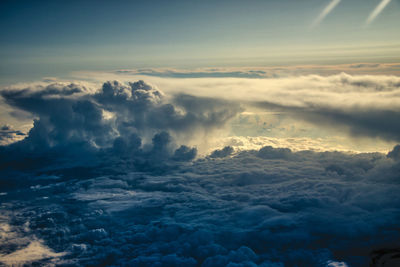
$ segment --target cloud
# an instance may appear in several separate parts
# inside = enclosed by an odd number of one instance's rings
[[[321,106],[310,104],[301,107],[295,106],[287,106],[268,103],[259,103],[258,106],[271,110],[276,110],[288,112],[293,116],[322,126],[336,128],[347,129],[349,133],[358,136],[362,136],[377,137],[397,142],[400,141],[400,128],[396,122],[400,119],[400,112],[396,110],[383,110],[379,109],[355,107],[344,109],[340,109]]]
[[[314,75],[271,79],[238,79],[234,78],[216,79],[202,79],[168,80],[160,79],[154,80],[169,92],[178,93],[184,90],[183,86],[192,88],[191,93],[196,96],[220,99],[228,99],[242,104],[248,111],[252,108],[261,108],[267,111],[278,111],[292,117],[312,123],[322,128],[327,128],[329,122],[339,132],[345,131],[356,136],[376,137],[395,142],[400,141],[399,130],[395,122],[399,119],[400,101],[399,97],[400,87],[399,76],[389,76],[351,75],[342,73],[337,75],[325,76]]]
[[[315,27],[321,23],[328,14],[332,12],[335,7],[342,1],[340,0],[332,0],[322,11],[315,20],[312,25],[312,27]]]
[[[392,255],[396,248],[400,236],[396,230],[400,200],[398,196],[399,185],[399,162],[381,153],[354,154],[333,152],[292,151],[282,148],[265,147],[258,150],[243,151],[220,159],[202,158],[162,174],[123,168],[113,162],[105,167],[92,167],[96,174],[77,179],[75,174],[62,170],[58,179],[49,179],[42,175],[55,172],[49,166],[42,170],[40,179],[36,174],[29,172],[30,177],[16,189],[10,189],[8,195],[2,195],[1,214],[8,214],[3,218],[9,225],[8,236],[16,233],[41,240],[43,246],[56,255],[54,263],[68,265],[94,265],[175,266],[179,264],[187,266],[322,266],[365,266],[380,259],[396,260]],[[170,138],[165,132],[153,137],[153,146],[149,148],[148,153],[158,153],[168,146]],[[0,247],[0,253],[7,259],[19,252],[20,248]]]
[[[55,260],[65,255],[65,253],[55,253],[41,243],[37,241],[33,241],[26,247],[4,256],[0,257],[0,261],[6,265],[11,266],[22,266],[31,263],[38,262],[51,259],[50,262]]]
[[[93,115],[97,112],[98,121],[93,124],[104,128],[100,131],[92,130],[93,137],[86,133],[89,129],[82,129],[81,133],[96,146],[101,147],[111,146],[114,139],[120,136],[128,136],[135,132],[142,140],[142,144],[151,144],[152,137],[157,133],[167,131],[174,140],[180,139],[180,145],[197,146],[200,155],[208,153],[207,145],[200,142],[212,142],[215,130],[224,128],[220,126],[233,127],[227,123],[239,113],[245,110],[256,114],[260,112],[276,112],[275,116],[268,116],[269,121],[279,121],[279,123],[270,123],[263,129],[259,128],[259,135],[273,137],[292,137],[314,138],[317,130],[335,135],[374,138],[383,140],[392,146],[399,141],[398,129],[396,127],[400,108],[399,103],[400,81],[397,76],[375,75],[354,75],[342,74],[326,76],[314,75],[261,79],[229,78],[208,78],[182,79],[150,77],[151,83],[163,89],[163,93],[154,86],[125,82],[108,82],[99,87],[87,84],[57,83],[62,96],[52,94],[54,84],[9,89],[2,92],[3,97],[11,107],[13,113],[24,112],[38,117],[39,109],[34,112],[27,106],[39,101],[46,102],[42,107],[51,103],[62,102],[82,102],[73,105],[82,105],[85,99],[88,106],[93,105]],[[235,129],[241,135],[254,136],[255,132],[248,131],[241,125],[235,125]],[[295,123],[298,130],[289,135],[289,127]],[[55,104],[57,109],[62,109],[61,104]],[[43,108],[43,119],[48,108]],[[15,125],[19,120],[7,122]],[[308,128],[308,132],[301,132],[303,128]],[[75,138],[78,134],[78,128],[74,132]],[[311,126],[317,129],[310,133]],[[338,142],[336,146],[341,146],[344,142]],[[64,113],[70,119],[72,114]],[[59,118],[55,122],[66,120]],[[78,126],[69,125],[71,129]],[[281,128],[288,131],[277,131]],[[347,150],[355,148],[348,146]],[[22,99],[29,103],[22,103]],[[42,126],[38,123],[37,129]]]
[[[366,24],[368,25],[372,23],[376,18],[385,8],[391,1],[392,0],[382,0],[380,4],[373,10],[367,19]]]
[[[175,151],[173,157],[174,160],[179,161],[190,161],[194,159],[196,157],[197,153],[197,149],[195,148],[190,148],[186,146],[182,145],[177,149]]]
[[[4,145],[12,143],[17,141],[20,140],[25,137],[25,133],[22,132],[18,130],[14,130],[12,126],[8,125],[4,125],[0,127],[0,145]]]
[[[148,81],[152,78],[165,78],[184,79],[225,78],[261,79],[270,78],[280,78],[304,75],[332,75],[339,74],[343,72],[354,75],[399,75],[399,63],[378,63],[360,62],[358,63],[330,65],[301,65],[285,66],[263,67],[229,67],[207,68],[199,68],[190,70],[184,69],[160,68],[138,69],[126,69],[107,72],[78,72],[74,74],[77,78],[89,78],[104,79],[104,77],[110,77],[110,79],[122,79],[129,76],[132,81],[132,77],[141,77]],[[388,46],[387,49],[393,49],[393,46]],[[371,50],[376,49],[375,47],[370,47]]]
[[[287,148],[274,148],[271,146],[265,146],[258,151],[258,157],[260,157],[266,159],[275,158],[280,158],[285,159],[291,156],[291,150]]]
[[[234,152],[234,150],[231,146],[227,146],[220,150],[214,150],[210,155],[211,158],[222,158],[226,157],[230,155]]]
[[[115,81],[105,82],[100,89],[90,88],[87,84],[71,83],[51,83],[46,86],[42,85],[35,85],[25,88],[14,88],[1,91],[1,95],[7,104],[15,110],[19,110],[31,114],[34,119],[33,126],[24,139],[9,146],[0,148],[0,153],[9,155],[6,160],[0,164],[4,168],[24,168],[25,164],[21,164],[21,152],[31,158],[46,158],[50,160],[62,161],[67,157],[71,157],[78,161],[83,161],[100,164],[100,158],[110,154],[134,161],[134,165],[141,169],[154,168],[155,162],[161,168],[170,161],[189,161],[194,159],[197,153],[197,149],[187,146],[193,138],[209,135],[215,130],[221,128],[241,110],[239,104],[219,99],[212,99],[187,95],[165,96],[162,91],[140,80],[136,82],[122,83]],[[3,138],[9,138],[15,132],[10,132],[9,127],[5,126],[2,130]],[[14,134],[23,135],[19,131]]]
[[[183,78],[222,78],[226,77],[249,78],[265,78],[271,76],[268,72],[264,70],[243,70],[230,69],[215,68],[211,69],[200,69],[192,71],[186,71],[174,69],[154,69],[120,70],[115,71],[115,73],[125,75],[142,75],[160,77]]]
[[[364,68],[377,68],[381,66],[381,64],[377,63],[360,63],[358,64],[353,64],[348,67],[353,68],[357,68],[355,69]]]
[[[394,260],[400,236],[398,232],[400,176],[399,146],[395,146],[389,153],[356,153],[301,150],[275,146],[297,141],[276,142],[270,138],[269,145],[263,146],[262,138],[255,140],[254,149],[238,148],[238,142],[247,142],[245,137],[233,137],[230,144],[221,144],[205,157],[196,157],[199,149],[192,145],[214,138],[213,133],[227,125],[244,108],[282,113],[326,127],[330,124],[360,134],[397,140],[396,130],[398,78],[390,76],[354,76],[342,74],[325,77],[317,75],[264,80],[248,79],[188,79],[183,83],[168,79],[157,80],[157,86],[163,85],[163,91],[143,81],[131,82],[106,82],[97,87],[78,83],[60,83],[2,90],[0,95],[11,108],[29,113],[35,119],[33,127],[24,140],[0,148],[0,262],[67,265],[72,266],[281,266],[363,266],[382,259]],[[30,256],[21,262],[13,261],[22,254]]]
[[[400,145],[396,145],[393,149],[393,150],[388,153],[387,156],[389,158],[391,158],[395,160],[400,160]]]

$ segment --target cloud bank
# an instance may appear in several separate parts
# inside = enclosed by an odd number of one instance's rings
[[[154,83],[160,86],[169,94],[179,94],[183,93],[196,96],[227,100],[239,103],[248,110],[259,109],[270,112],[276,112],[308,122],[323,128],[330,128],[335,132],[344,132],[357,137],[362,136],[382,139],[392,142],[399,142],[400,136],[396,121],[399,121],[400,101],[400,80],[399,76],[379,75],[351,75],[342,73],[328,76],[312,75],[257,79],[235,78],[187,78],[183,79],[147,77]],[[117,74],[121,79],[130,79],[132,74]]]
[[[395,262],[399,236],[397,228],[399,220],[399,176],[400,164],[397,147],[387,155],[377,153],[367,154],[348,154],[336,152],[315,152],[307,151],[293,152],[289,149],[265,147],[261,149],[234,153],[229,148],[213,152],[212,156],[173,168],[162,174],[132,171],[125,167],[107,165],[87,168],[84,177],[78,178],[77,174],[67,169],[52,170],[43,168],[40,172],[28,172],[29,178],[16,189],[11,189],[1,195],[3,220],[9,224],[0,251],[3,256],[0,261],[6,263],[24,251],[30,251],[35,244],[14,237],[20,235],[42,240],[39,247],[47,253],[45,257],[32,258],[28,261],[37,264],[55,263],[64,266],[112,265],[119,266],[365,266],[372,262],[389,261]],[[167,136],[156,137],[154,142],[162,146]],[[10,179],[20,179],[28,173],[17,172]]]
[[[141,80],[134,82],[108,81],[97,87],[87,83],[47,83],[1,90],[1,96],[8,105],[35,120],[25,139],[0,148],[0,263],[15,264],[77,266],[363,266],[389,262],[396,264],[399,238],[398,225],[400,219],[400,165],[399,146],[395,146],[389,153],[360,153],[297,151],[284,147],[265,146],[255,149],[236,149],[237,146],[224,144],[204,157],[197,157],[198,147],[191,145],[209,139],[245,109],[277,111],[323,126],[329,122],[344,128],[349,127],[351,133],[397,140],[397,125],[391,125],[397,117],[399,80],[393,76],[359,77],[342,74],[328,77],[307,76],[267,80],[243,79],[188,79],[183,82],[168,79],[152,80],[151,84],[163,85],[163,91]],[[2,130],[9,134],[11,127],[5,126]]]
[[[134,158],[137,154],[139,159],[157,157],[160,161],[172,159],[178,161],[193,159],[196,155],[196,148],[191,149],[183,145],[197,136],[204,137],[223,126],[241,110],[238,104],[223,100],[203,98],[180,94],[170,98],[165,97],[161,91],[141,81],[125,84],[115,81],[104,83],[99,90],[88,88],[80,84],[73,84],[54,83],[44,86],[40,85],[26,88],[2,90],[1,95],[7,104],[17,110],[25,112],[34,118],[33,127],[24,139],[9,146],[1,147],[1,153],[9,156],[4,168],[20,158],[21,153],[31,158],[47,157],[50,152],[60,155],[66,155],[80,157],[82,152],[88,155],[109,154]],[[3,126],[2,131],[2,138],[11,138],[11,134],[22,135],[23,133],[11,131],[9,126]]]

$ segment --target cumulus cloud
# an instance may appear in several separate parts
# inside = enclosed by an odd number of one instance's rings
[[[395,160],[400,160],[400,145],[396,145],[393,149],[393,150],[388,153],[387,156],[389,158],[391,158]]]
[[[315,71],[321,66],[297,66],[299,73],[288,75],[273,75],[255,79],[243,78],[236,76],[221,78],[209,77],[199,78],[163,78],[164,74],[172,71],[154,71],[158,75],[149,75],[146,79],[159,86],[168,94],[182,94],[216,100],[221,99],[239,103],[248,110],[263,109],[268,112],[277,111],[281,114],[309,123],[321,128],[328,129],[335,135],[346,133],[358,137],[366,137],[382,139],[392,143],[400,141],[399,130],[396,123],[399,119],[400,104],[400,77],[393,75],[353,75],[345,73],[337,73],[342,68],[335,66],[321,67],[328,75],[304,75],[303,69],[309,71]],[[360,63],[341,66],[344,71],[352,73],[352,70],[361,70],[365,71],[374,69],[378,73],[385,72],[382,68],[396,70],[397,64],[382,64]],[[138,70],[127,71],[110,74],[128,80],[134,75],[146,75]],[[293,70],[288,67],[283,71]]]
[[[1,212],[9,216],[2,218],[9,224],[8,233],[29,236],[41,241],[51,253],[45,254],[58,264],[81,266],[94,265],[139,266],[337,266],[365,266],[370,263],[386,260],[393,261],[400,236],[397,230],[399,199],[399,162],[381,153],[355,154],[332,152],[292,151],[281,148],[264,147],[258,150],[243,151],[218,160],[209,157],[200,159],[163,174],[132,171],[118,166],[94,169],[96,173],[77,180],[75,174],[61,169],[60,178],[45,176],[55,170],[43,170],[40,177],[30,172],[30,179],[1,197],[2,203]],[[153,144],[146,153],[160,153],[169,143],[169,135],[162,133],[153,138]],[[3,246],[0,251],[4,255],[3,262],[23,249]],[[189,152],[188,148],[183,148],[177,153],[181,155]],[[43,263],[46,259],[37,260]]]
[[[265,79],[214,78],[194,79],[172,79],[152,78],[153,81],[164,88],[166,92],[177,94],[184,92],[188,93],[187,87],[191,88],[190,94],[199,97],[205,97],[217,99],[223,99],[240,103],[249,109],[254,108],[260,108],[270,111],[279,111],[295,118],[303,120],[325,128],[326,126],[333,125],[338,133],[345,131],[353,135],[359,136],[376,137],[395,142],[400,141],[399,130],[395,122],[399,120],[400,102],[399,96],[400,88],[400,78],[396,76],[372,75],[351,75],[343,73],[337,75],[325,76],[315,75],[299,76]]]
[[[211,153],[210,157],[213,158],[222,158],[226,157],[230,155],[234,152],[234,150],[231,146],[227,146],[220,150],[215,150]]]
[[[160,162],[171,159],[178,161],[193,160],[198,150],[185,146],[193,136],[210,134],[214,130],[222,127],[241,110],[240,105],[223,100],[212,99],[183,95],[172,96],[166,97],[160,90],[140,80],[136,82],[122,83],[114,81],[104,83],[99,90],[91,88],[84,84],[74,83],[52,83],[46,86],[42,85],[19,89],[14,88],[1,91],[1,95],[7,104],[17,110],[21,110],[30,114],[34,117],[34,123],[25,139],[10,146],[1,148],[2,152],[11,154],[7,165],[10,166],[10,160],[18,160],[20,153],[30,153],[29,156],[48,156],[50,150],[56,153],[58,157],[75,154],[75,158],[83,157],[83,153],[89,154],[112,153],[137,160],[143,163],[142,159],[155,157]],[[2,138],[12,137],[9,127],[5,125],[2,129]],[[23,135],[19,131],[14,134]],[[150,162],[156,162],[153,158]]]
[[[399,146],[395,146],[389,153],[370,153],[320,152],[274,146],[269,145],[252,149],[236,149],[234,142],[246,142],[245,138],[231,138],[231,144],[221,144],[205,157],[196,158],[198,150],[186,142],[203,131],[204,137],[227,123],[246,107],[279,110],[323,126],[323,117],[347,126],[356,125],[362,134],[397,140],[396,127],[386,124],[396,117],[398,82],[396,77],[355,77],[343,74],[330,77],[312,76],[273,80],[187,80],[186,85],[167,80],[158,80],[167,88],[162,92],[157,87],[144,82],[105,82],[97,89],[85,84],[61,83],[3,90],[1,94],[7,104],[16,109],[29,113],[34,119],[34,125],[24,140],[0,148],[0,262],[20,264],[55,264],[68,266],[364,266],[381,261],[395,261],[400,235],[398,231],[400,176]],[[374,119],[383,121],[372,124],[365,114],[371,111]],[[384,135],[382,127],[391,127]]]
[[[197,151],[197,149],[195,148],[190,148],[186,146],[182,145],[177,149],[175,151],[173,157],[174,160],[181,161],[188,161],[192,160],[196,157]]]

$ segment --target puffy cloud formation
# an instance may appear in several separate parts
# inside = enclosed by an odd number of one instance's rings
[[[400,160],[400,145],[396,145],[393,150],[388,153],[387,157],[390,158],[394,159],[395,160]]]
[[[234,69],[213,69],[192,71],[164,70],[127,70],[104,73],[81,73],[79,77],[83,77],[97,81],[106,77],[128,81],[137,78],[143,78],[159,86],[168,94],[188,94],[192,96],[214,99],[223,99],[241,104],[247,111],[278,113],[283,116],[330,131],[333,136],[340,135],[384,140],[392,145],[400,141],[398,125],[400,110],[399,88],[400,81],[398,69],[399,64],[369,64],[361,63],[343,66],[301,66],[278,68],[289,72],[284,75],[277,75],[267,69],[236,69],[240,74],[217,77],[213,75],[202,75],[209,73],[235,73]],[[265,76],[257,77],[242,75],[253,71],[261,75],[264,71]],[[356,72],[360,69],[374,69],[373,75],[366,75],[367,72]],[[385,72],[381,67],[393,70],[393,72]]]
[[[231,146],[227,146],[220,150],[215,150],[211,153],[210,157],[213,158],[222,158],[226,157],[230,155],[234,152],[234,150]]]
[[[242,104],[248,110],[263,110],[267,112],[275,112],[323,128],[328,128],[332,132],[349,134],[356,137],[362,137],[383,139],[389,142],[400,142],[398,123],[400,111],[400,77],[393,75],[367,75],[342,73],[330,65],[331,71],[317,75],[309,73],[318,73],[319,66],[302,66],[309,72],[286,75],[265,74],[264,78],[251,78],[241,75],[220,78],[213,76],[201,76],[202,71],[197,72],[200,76],[196,76],[196,72],[187,78],[164,78],[166,73],[177,73],[177,71],[149,71],[150,75],[143,70],[131,71],[122,71],[115,73],[101,74],[128,80],[135,76],[142,77],[147,74],[146,79],[160,86],[165,92],[175,94],[184,93],[200,97],[206,97],[214,99],[224,99]],[[342,68],[347,72],[352,73],[351,70],[366,69],[379,69],[381,65],[365,64],[353,64]],[[389,68],[396,69],[398,64],[391,64]],[[93,74],[92,78],[96,80],[98,74]],[[241,70],[245,73],[251,70]],[[264,70],[267,74],[269,70]],[[398,71],[393,73],[398,75]]]
[[[228,146],[211,152],[208,157],[196,158],[197,149],[188,142],[201,133],[204,137],[224,125],[240,111],[240,93],[248,105],[268,105],[269,109],[281,109],[314,121],[307,109],[315,106],[319,110],[342,107],[348,115],[359,101],[368,104],[365,99],[353,99],[340,103],[343,88],[336,88],[335,84],[354,91],[347,95],[355,96],[356,92],[370,94],[371,98],[383,94],[372,106],[382,111],[393,110],[392,119],[396,117],[397,102],[388,105],[389,94],[395,95],[399,87],[392,77],[379,82],[371,78],[342,76],[331,77],[302,77],[304,84],[321,85],[318,100],[313,100],[311,92],[305,91],[302,99],[297,87],[293,88],[293,80],[272,81],[281,84],[265,93],[231,90],[232,99],[228,101],[225,95],[229,82],[220,84],[207,93],[177,89],[164,92],[144,82],[107,82],[97,89],[87,84],[73,83],[59,83],[4,90],[0,93],[7,104],[34,118],[34,125],[24,140],[0,148],[0,264],[78,266],[364,266],[384,262],[395,262],[398,249],[400,212],[400,176],[399,145],[388,153],[359,153],[300,151],[270,146],[249,150]],[[357,117],[347,122],[366,129],[371,120]],[[382,126],[391,126],[377,121],[373,131],[384,137]],[[388,131],[387,138],[396,139],[396,125]],[[247,80],[241,85],[244,89],[249,84]],[[373,118],[383,121],[384,115]],[[10,131],[8,126],[2,130]]]
[[[35,172],[15,172],[6,179],[18,179],[22,181],[17,188],[3,189],[1,197],[2,230],[0,252],[0,261],[6,263],[26,251],[39,247],[45,257],[34,257],[27,262],[34,264],[58,264],[62,266],[312,266],[363,266],[380,262],[395,262],[400,234],[398,230],[400,199],[400,163],[391,156],[397,153],[397,147],[387,155],[378,153],[364,154],[351,154],[332,152],[293,151],[265,147],[259,150],[242,151],[225,158],[208,157],[175,167],[161,174],[145,171],[137,172],[126,167],[105,165],[76,170],[45,167]],[[153,137],[153,145],[146,153],[168,153],[165,148],[169,143],[170,136],[164,132]],[[191,156],[190,148],[179,148],[173,156],[186,158]],[[135,149],[141,145],[134,136],[129,146]],[[27,240],[41,240],[33,244]],[[85,173],[81,178],[76,173]],[[151,158],[156,161],[158,155]]]
[[[54,83],[46,85],[38,85],[27,88],[19,89],[15,88],[1,91],[1,95],[7,104],[34,117],[33,126],[25,139],[9,146],[0,148],[0,153],[9,155],[6,163],[2,162],[3,166],[25,167],[13,161],[21,160],[21,153],[30,158],[46,157],[50,160],[73,156],[76,160],[87,157],[94,161],[93,155],[98,158],[111,154],[135,160],[135,166],[143,166],[156,162],[161,165],[166,161],[189,161],[195,158],[198,149],[187,147],[185,144],[196,135],[205,135],[222,126],[241,110],[239,105],[227,101],[196,97],[181,94],[174,96],[165,97],[161,91],[143,81],[139,81],[125,84],[115,81],[107,82],[103,84],[100,91],[78,83]],[[11,134],[23,135],[19,132],[12,132],[8,126],[3,126],[2,131],[2,138],[9,138]]]

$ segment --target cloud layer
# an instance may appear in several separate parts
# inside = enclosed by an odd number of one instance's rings
[[[400,120],[400,80],[398,76],[362,75],[352,75],[341,73],[342,74],[327,76],[313,75],[263,79],[222,78],[184,79],[174,79],[152,78],[154,82],[165,88],[165,92],[174,93],[184,92],[201,97],[208,97],[235,101],[242,104],[249,110],[256,108],[271,112],[278,112],[325,128],[328,126],[336,132],[345,132],[357,136],[376,137],[394,142],[399,142],[400,136],[396,121]]]
[[[171,80],[157,80],[167,88],[163,91],[143,81],[131,82],[106,82],[97,88],[85,83],[55,83],[3,90],[0,94],[8,105],[34,118],[34,126],[23,140],[0,148],[0,262],[4,264],[53,264],[63,266],[350,266],[365,266],[371,263],[396,260],[399,239],[400,203],[400,149],[397,145],[388,153],[356,153],[302,151],[266,146],[255,149],[237,149],[233,143],[242,139],[232,137],[232,144],[213,151],[205,157],[196,157],[198,149],[188,144],[204,142],[245,108],[284,112],[322,126],[328,122],[362,131],[352,133],[397,140],[397,126],[392,124],[397,117],[399,81],[396,77],[355,77],[343,74],[329,77],[311,76],[272,80],[186,80],[192,90],[184,90],[181,83]],[[4,126],[3,131],[10,132],[10,126]]]
[[[78,178],[77,173],[67,169],[51,170],[44,168],[39,172],[18,172],[7,179],[21,179],[25,175],[29,175],[29,179],[19,185],[18,190],[9,190],[1,195],[3,220],[8,224],[0,251],[4,256],[0,261],[5,262],[38,244],[29,243],[28,239],[40,240],[40,248],[47,253],[45,258],[34,258],[34,262],[43,264],[50,261],[63,265],[85,266],[90,265],[145,266],[338,266],[366,266],[369,262],[385,260],[394,261],[399,238],[397,227],[399,220],[399,175],[400,165],[397,146],[390,154],[347,154],[335,152],[318,153],[309,151],[293,152],[288,149],[275,149],[271,147],[265,147],[259,150],[245,151],[234,155],[229,148],[214,152],[211,157],[175,167],[160,175],[149,172],[130,171],[129,167],[110,165],[86,168],[84,177]],[[164,144],[166,136],[157,136],[153,143]],[[31,237],[23,242],[23,237]]]

